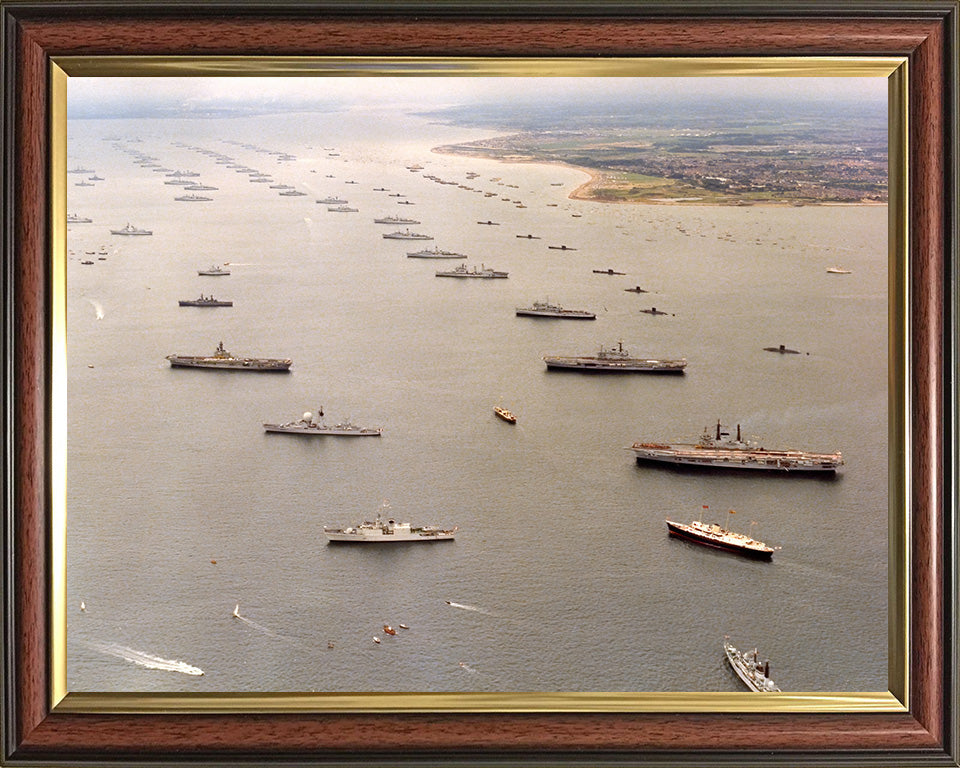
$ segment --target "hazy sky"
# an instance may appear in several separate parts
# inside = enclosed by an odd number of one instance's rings
[[[116,77],[71,77],[68,81],[68,101],[75,115],[99,108],[111,111],[128,107],[135,109],[156,106],[196,109],[254,104],[293,109],[303,106],[357,104],[394,104],[427,108],[465,103],[498,101],[517,104],[525,100],[594,99],[680,98],[707,95],[722,95],[749,98],[792,98],[823,100],[851,99],[874,102],[886,100],[886,78],[761,77],[426,77],[295,77],[160,77],[138,78]]]

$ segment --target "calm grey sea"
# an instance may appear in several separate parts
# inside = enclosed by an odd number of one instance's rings
[[[730,207],[596,204],[567,199],[586,176],[573,168],[476,160],[430,153],[433,146],[489,135],[390,111],[358,111],[229,119],[77,120],[69,123],[68,168],[83,165],[104,179],[84,188],[68,175],[68,211],[94,219],[68,231],[68,686],[71,691],[741,691],[723,658],[723,635],[770,658],[774,680],[788,691],[887,690],[887,207]],[[637,465],[627,447],[636,440],[693,440],[718,418],[771,446],[843,451],[846,464],[836,478],[702,474]],[[384,547],[327,546],[322,527],[371,520],[385,500],[398,520],[460,527],[454,543]],[[546,372],[541,355],[590,353],[620,340],[634,353],[688,359],[687,375],[607,377]],[[705,517],[726,523],[782,548],[770,562],[755,562],[668,538],[664,519],[695,520],[706,505]],[[293,358],[288,376],[171,369],[166,354],[211,354],[220,340],[236,355]],[[383,427],[383,437],[352,440],[265,434],[262,421],[288,421],[322,406],[328,420]],[[460,281],[435,278],[440,263],[404,257],[424,244],[460,251],[474,264],[510,271],[508,280]],[[198,171],[213,202],[178,203],[166,176],[135,164],[129,151],[147,152],[168,168]],[[544,298],[598,313],[594,323],[516,318],[514,307]],[[309,194],[288,198],[196,150],[219,151]],[[384,240],[374,216],[410,214],[431,243]],[[232,309],[179,308],[177,302],[203,293],[234,301]],[[314,201],[331,194],[360,211],[336,214]],[[154,230],[151,238],[110,236],[126,223]],[[226,262],[230,277],[200,278],[196,270]],[[520,417],[512,428],[493,415],[500,403]],[[803,353],[783,356],[762,350],[781,343]],[[241,144],[295,155],[288,161]],[[385,637],[382,624],[410,627]],[[826,274],[837,263],[853,274]],[[668,315],[641,314],[652,305]]]

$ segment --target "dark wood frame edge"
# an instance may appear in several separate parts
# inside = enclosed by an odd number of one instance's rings
[[[957,2],[812,2],[748,2],[720,15],[701,2],[632,6],[607,2],[578,9],[574,3],[512,4],[513,12],[479,3],[448,3],[431,10],[423,4],[293,3],[267,7],[255,2],[200,3],[165,3],[3,2],[3,235],[5,450],[3,754],[11,766],[97,760],[110,763],[207,760],[317,761],[328,764],[387,763],[619,764],[811,764],[958,765],[957,746],[955,487],[956,391],[950,375],[956,364]],[[912,473],[914,595],[911,604],[911,711],[906,714],[849,715],[397,714],[376,716],[378,739],[369,739],[370,715],[65,715],[49,712],[47,514],[49,276],[47,266],[47,81],[50,56],[122,53],[395,55],[539,55],[800,55],[817,54],[907,55],[910,60],[911,312],[914,445]],[[371,39],[389,25],[390,43]],[[223,8],[242,12],[232,21]]]

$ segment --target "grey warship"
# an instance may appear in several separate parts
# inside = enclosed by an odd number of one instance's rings
[[[735,440],[725,431],[718,420],[715,433],[706,429],[697,444],[670,444],[651,442],[636,442],[631,447],[638,462],[646,461],[712,468],[762,470],[778,472],[834,472],[843,464],[842,453],[816,453],[791,449],[768,449],[742,438],[739,423]]]
[[[207,296],[201,294],[199,298],[192,300],[179,300],[178,303],[181,307],[187,306],[196,307],[232,307],[234,303],[230,300],[220,300],[211,295]]]
[[[515,312],[517,316],[588,320],[594,320],[596,316],[595,313],[583,310],[575,310],[565,309],[561,306],[557,304],[553,304],[548,301],[536,301],[529,307],[518,307]]]
[[[466,259],[467,255],[451,251],[440,249],[438,246],[431,249],[425,249],[415,252],[407,252],[407,258],[413,258],[444,259]]]
[[[416,225],[421,223],[420,221],[410,218],[394,216],[388,216],[380,218],[375,218],[373,223],[384,224],[392,224],[396,225],[403,224],[409,225],[412,224]]]
[[[264,431],[306,435],[324,435],[353,437],[366,436],[380,436],[383,428],[377,427],[360,427],[348,421],[329,426],[322,421],[316,421],[312,413],[308,411],[303,414],[302,418],[296,421],[284,423],[263,423]],[[322,419],[323,415],[322,407],[318,413]]]
[[[461,264],[452,270],[436,271],[435,276],[440,277],[465,278],[476,278],[485,279],[504,278],[508,278],[508,272],[495,270],[484,265],[479,268],[475,267],[468,269],[465,265]]]
[[[576,371],[606,373],[646,372],[683,374],[687,363],[685,359],[655,359],[631,357],[628,351],[624,349],[621,340],[616,348],[607,349],[601,345],[596,355],[590,356],[544,356],[543,359],[548,369],[571,370]]]
[[[225,349],[221,340],[216,350],[211,356],[201,356],[169,355],[165,358],[170,361],[171,367],[186,367],[263,372],[288,372],[293,362],[289,359],[255,358],[245,358],[235,357]]]

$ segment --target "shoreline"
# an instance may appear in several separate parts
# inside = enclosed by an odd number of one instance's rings
[[[802,199],[760,200],[752,200],[732,197],[728,200],[707,200],[700,198],[676,198],[606,199],[595,197],[589,194],[606,178],[608,172],[571,164],[560,160],[552,161],[518,157],[514,159],[491,156],[480,152],[456,151],[454,144],[430,148],[432,153],[468,158],[491,160],[505,164],[536,164],[546,166],[556,166],[581,172],[587,175],[588,179],[567,194],[567,199],[588,202],[617,205],[624,204],[679,206],[690,205],[725,207],[806,207],[821,206],[843,207],[867,207],[888,206],[888,201],[861,200],[857,201],[822,201]]]

